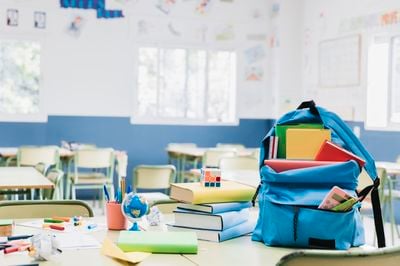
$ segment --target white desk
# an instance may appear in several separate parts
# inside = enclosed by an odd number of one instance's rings
[[[251,186],[257,188],[260,183],[260,172],[257,170],[236,170],[232,171],[222,171],[221,174],[221,178],[224,180],[228,180],[233,181]]]

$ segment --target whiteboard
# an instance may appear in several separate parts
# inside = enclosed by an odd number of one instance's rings
[[[360,85],[360,68],[361,46],[360,35],[353,35],[351,36],[329,40],[321,41],[319,45],[319,86],[329,88]]]

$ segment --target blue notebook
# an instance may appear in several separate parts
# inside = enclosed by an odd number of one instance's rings
[[[180,209],[193,211],[197,211],[201,212],[214,214],[226,212],[231,211],[239,211],[245,208],[250,208],[251,206],[251,202],[229,202],[227,203],[221,203],[199,204],[189,204],[183,203],[179,204],[177,208]]]
[[[195,232],[199,240],[202,240],[216,242],[220,242],[241,236],[252,233],[255,227],[255,220],[248,220],[244,222],[222,231],[218,231],[201,229],[195,229],[176,226],[173,224],[168,224],[168,231],[191,232]]]
[[[241,223],[245,222],[249,217],[249,208],[246,208],[239,211],[235,211],[227,212],[216,214],[210,214],[206,213],[189,211],[181,209],[174,210],[175,222],[176,226],[199,229],[216,230],[222,231],[229,228]]]

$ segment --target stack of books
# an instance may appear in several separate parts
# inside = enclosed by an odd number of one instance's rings
[[[196,183],[184,183],[172,184],[170,197],[181,202],[174,212],[175,222],[168,225],[169,231],[188,231],[195,232],[199,240],[203,240],[219,242],[244,235],[252,232],[255,226],[255,222],[250,216],[251,199],[255,192],[255,188],[231,181],[221,181],[221,187],[204,187],[200,182]]]

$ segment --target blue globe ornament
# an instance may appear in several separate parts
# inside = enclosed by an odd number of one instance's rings
[[[149,206],[145,198],[136,194],[132,192],[129,192],[125,197],[121,205],[122,211],[124,215],[129,221],[133,223],[132,227],[128,230],[133,231],[140,231],[139,227],[138,227],[137,223],[140,219],[142,217],[147,214],[148,210],[149,210]]]

